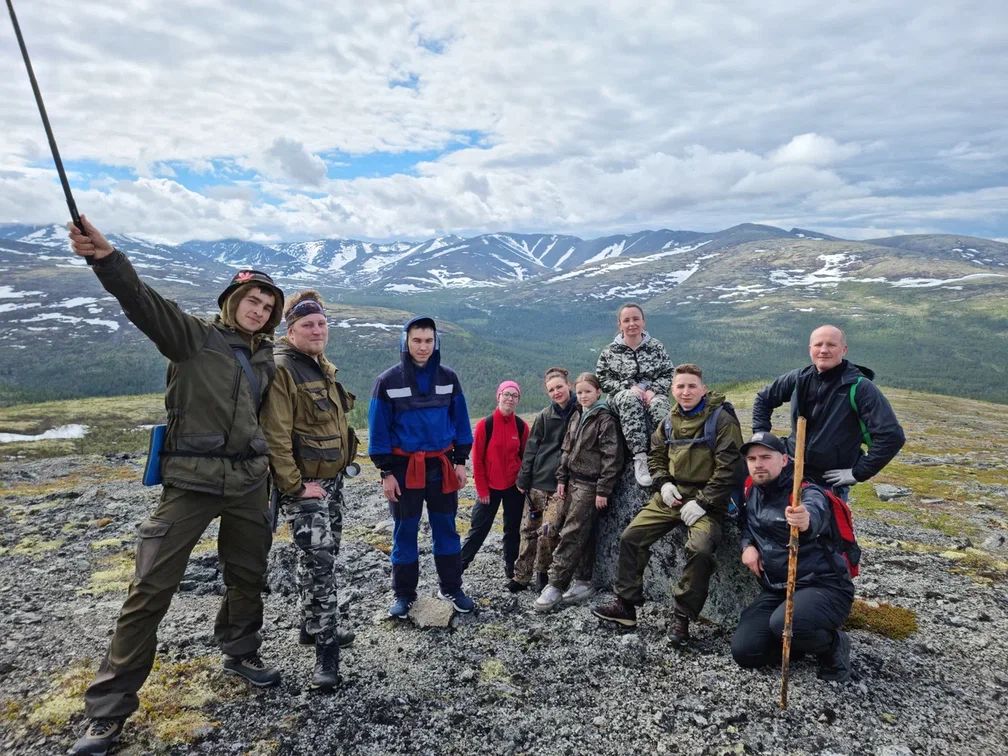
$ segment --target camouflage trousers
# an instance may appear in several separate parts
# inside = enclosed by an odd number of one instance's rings
[[[531,488],[526,499],[520,530],[521,538],[519,553],[514,569],[514,581],[527,585],[531,582],[533,573],[547,573],[551,565],[563,523],[565,508],[564,501],[554,493]],[[574,577],[578,580],[591,581],[595,558],[595,542],[593,537],[576,568]]]
[[[548,568],[549,584],[565,591],[576,572],[578,579],[591,580],[591,568],[594,564],[596,541],[596,527],[598,512],[595,505],[596,489],[594,484],[572,480],[567,483],[565,496],[562,500],[554,495],[550,506],[544,514],[543,535],[539,538],[552,553],[552,560]],[[589,568],[585,577],[585,566]]]
[[[298,553],[296,576],[302,620],[307,631],[323,644],[334,639],[338,623],[337,618],[336,555],[338,555],[342,533],[342,476],[331,479],[304,480],[318,483],[326,493],[323,499],[282,496],[280,501]]]
[[[648,451],[650,433],[661,424],[669,414],[671,406],[668,397],[656,394],[647,407],[631,390],[625,389],[616,392],[608,398],[608,404],[618,418],[621,429],[631,454],[635,454]]]

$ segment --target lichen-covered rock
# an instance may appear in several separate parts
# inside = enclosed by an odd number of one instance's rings
[[[708,599],[702,613],[704,618],[721,625],[734,626],[737,622],[742,608],[754,599],[758,592],[757,582],[751,573],[741,564],[739,544],[740,534],[737,522],[726,519],[722,541],[716,553],[717,570],[712,578]],[[634,480],[632,466],[627,465],[608,508],[599,521],[594,580],[596,587],[610,591],[616,572],[620,535],[646,501],[648,495]],[[646,600],[670,604],[673,590],[685,561],[684,545],[687,531],[684,527],[678,527],[657,542],[652,548],[652,556],[644,576],[644,591]]]

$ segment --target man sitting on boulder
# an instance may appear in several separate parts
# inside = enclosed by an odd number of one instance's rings
[[[870,369],[852,364],[845,358],[848,348],[844,332],[833,325],[823,325],[811,332],[808,351],[813,364],[782,375],[758,393],[753,403],[752,425],[753,433],[772,430],[771,416],[774,409],[790,400],[793,429],[800,414],[806,418],[805,478],[827,487],[831,487],[845,500],[850,486],[873,477],[889,463],[905,442],[905,435],[888,401],[871,380],[874,374]],[[788,451],[794,453],[794,433],[787,441]],[[862,444],[867,445],[867,452],[862,451]]]
[[[792,652],[814,654],[819,664],[818,677],[825,680],[844,681],[850,678],[850,639],[840,628],[847,617],[853,602],[854,588],[843,556],[831,546],[833,512],[823,490],[812,483],[804,487],[798,506],[789,506],[794,470],[783,441],[769,432],[758,432],[742,448],[753,484],[746,501],[741,560],[760,580],[763,592],[743,611],[731,645],[733,657],[740,666],[748,668],[780,664],[788,568],[788,546],[791,525],[797,527],[799,534],[792,626]]]
[[[643,604],[643,574],[650,558],[650,548],[659,539],[681,523],[687,527],[686,562],[680,579],[674,590],[675,603],[670,638],[676,645],[685,645],[689,639],[689,620],[697,618],[707,598],[710,578],[715,568],[713,553],[721,537],[723,519],[741,471],[741,430],[734,410],[721,394],[709,391],[703,382],[701,369],[692,363],[675,367],[671,393],[676,402],[667,419],[652,434],[648,469],[658,489],[621,535],[614,600],[592,610],[597,617],[631,627],[636,625],[636,606]]]

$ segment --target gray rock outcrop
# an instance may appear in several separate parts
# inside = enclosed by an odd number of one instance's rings
[[[734,626],[743,607],[753,600],[758,592],[757,580],[741,563],[739,545],[740,533],[735,520],[726,519],[722,541],[715,554],[717,569],[712,579],[708,599],[702,613],[704,618],[721,625]],[[610,590],[616,573],[620,535],[636,514],[644,505],[649,495],[635,483],[632,465],[628,465],[614,493],[613,500],[599,521],[594,580],[596,587],[602,590]],[[686,528],[678,527],[657,542],[652,549],[652,556],[644,577],[644,592],[647,600],[671,605],[673,588],[679,579],[685,559]]]

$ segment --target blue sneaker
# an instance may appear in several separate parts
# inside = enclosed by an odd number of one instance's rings
[[[407,597],[398,596],[388,608],[388,614],[392,617],[405,620],[408,619],[409,612],[413,602],[406,598]]]
[[[456,611],[463,613],[467,613],[472,612],[475,607],[474,601],[466,595],[461,588],[451,593],[447,594],[439,590],[438,595],[441,599],[452,603]]]

